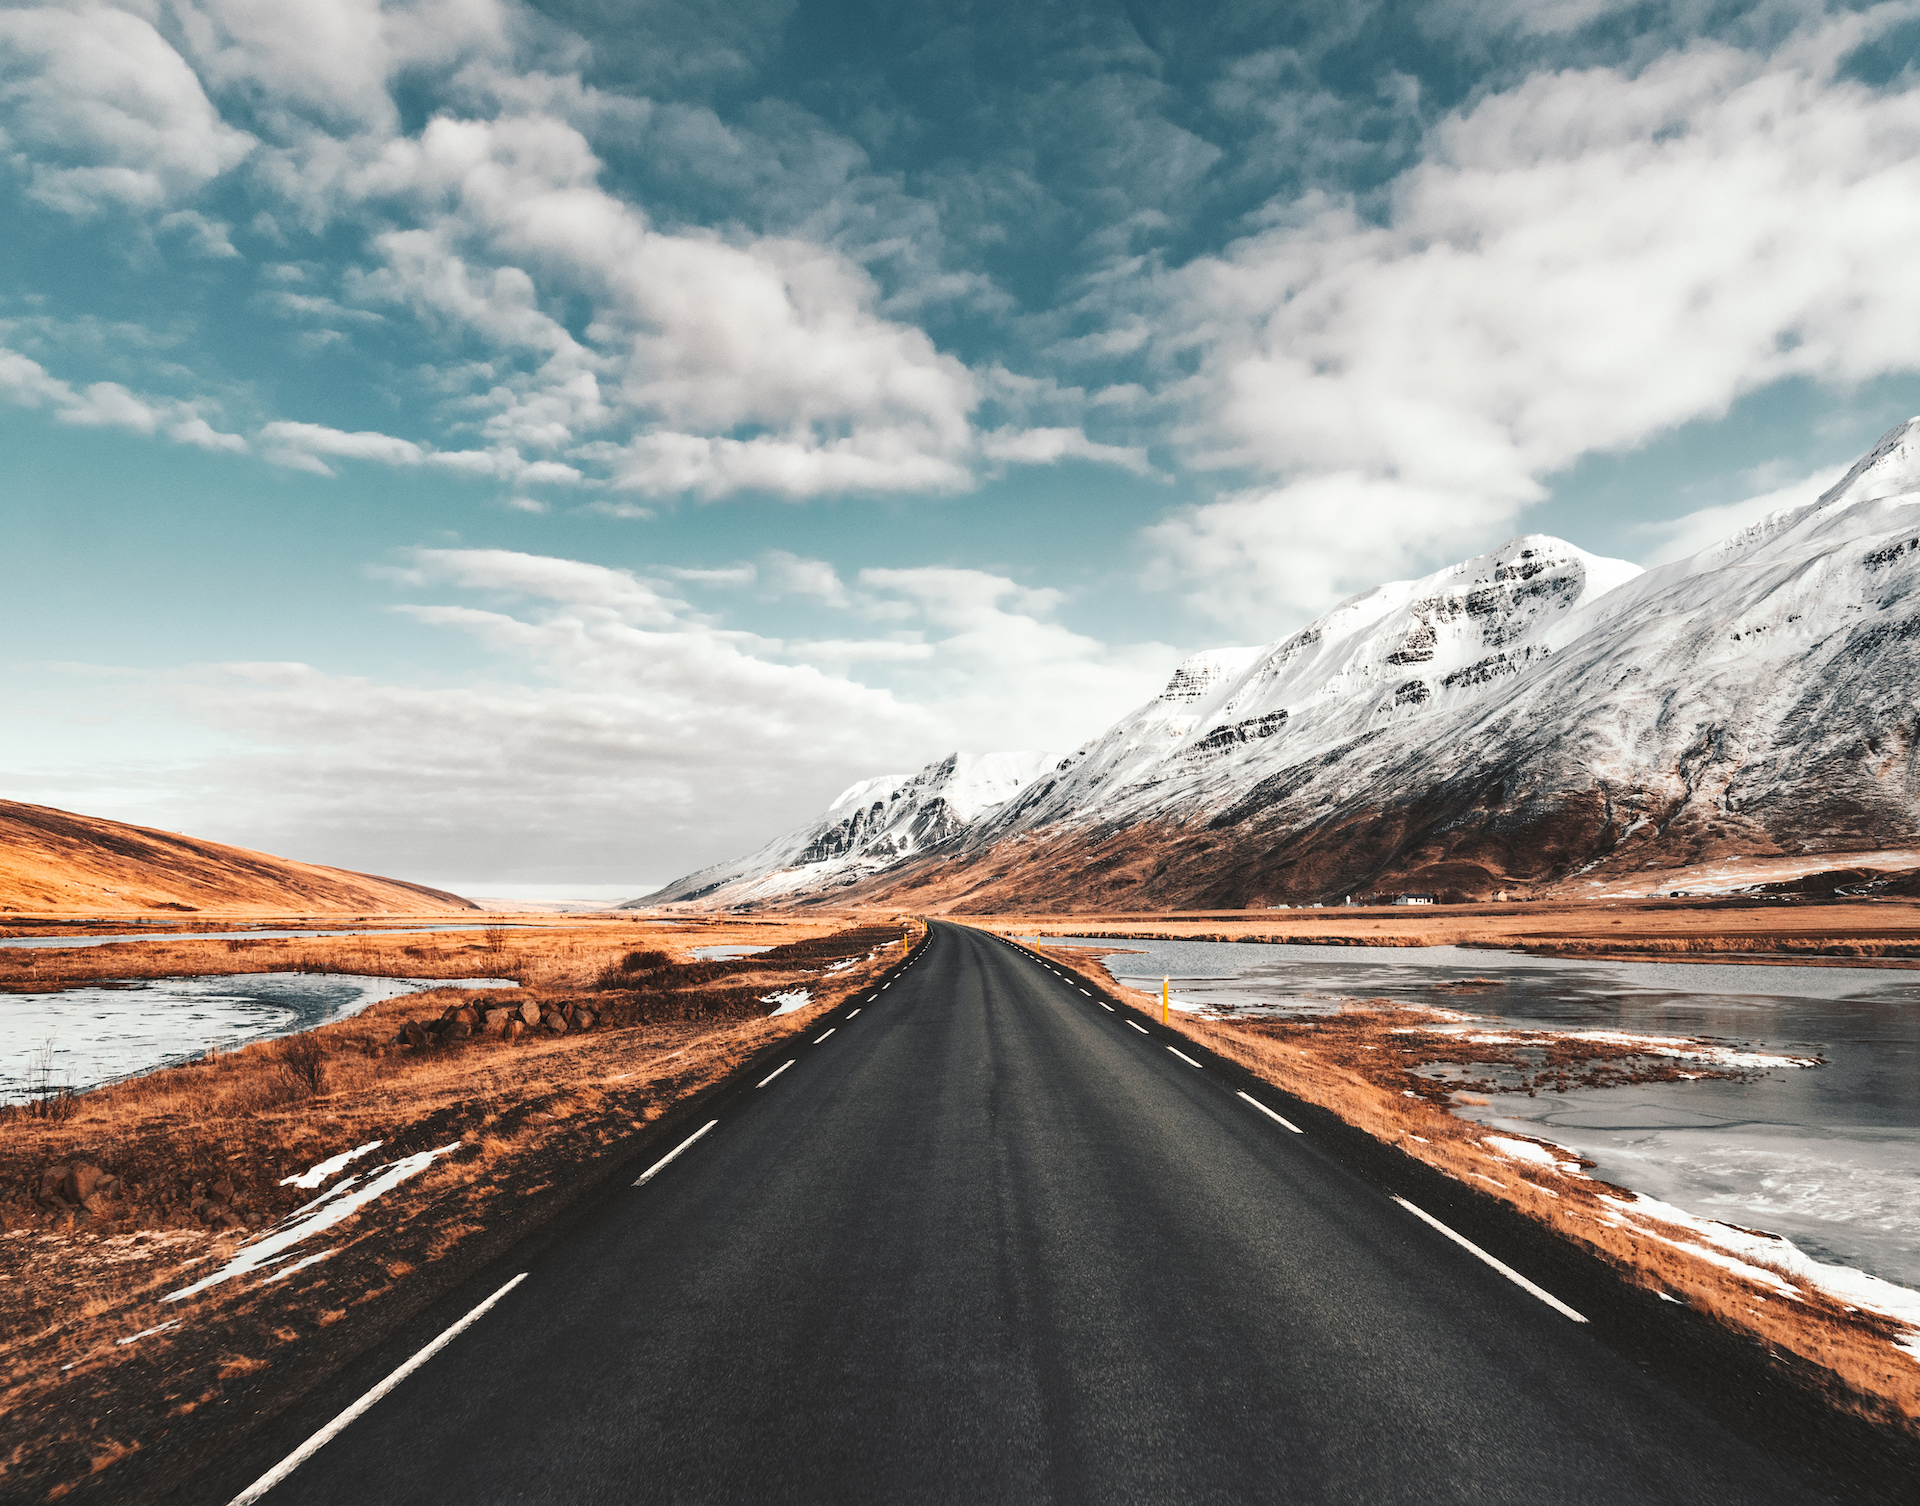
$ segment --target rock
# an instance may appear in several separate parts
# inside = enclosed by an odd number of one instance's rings
[[[440,1037],[443,1042],[447,1042],[466,1039],[472,1035],[473,1031],[471,1026],[467,1021],[455,1018],[443,1022]]]
[[[231,1203],[234,1199],[235,1191],[234,1186],[229,1178],[223,1177],[212,1184],[209,1189],[210,1195],[224,1203]]]
[[[61,1209],[68,1209],[71,1205],[62,1195],[62,1187],[71,1169],[67,1164],[50,1165],[43,1170],[37,1200],[44,1205]]]
[[[512,1041],[518,1039],[525,1033],[527,1027],[523,1019],[516,1012],[507,1021],[503,1031],[504,1040]]]
[[[576,1011],[573,1021],[574,1028],[584,1030],[592,1027],[595,1018],[592,1012],[583,1008]]]
[[[568,1023],[564,1015],[557,1010],[548,1011],[544,1021],[546,1028],[555,1033],[565,1033],[568,1027]]]
[[[417,1048],[426,1046],[431,1038],[423,1026],[415,1022],[411,1022],[401,1031],[401,1042],[409,1046]]]
[[[529,1027],[536,1026],[541,1022],[542,1012],[539,1004],[529,1000],[521,1006],[519,1011],[524,1022]]]
[[[501,1007],[487,1009],[484,1019],[485,1028],[490,1032],[503,1030],[510,1018],[518,1018],[519,1010]]]

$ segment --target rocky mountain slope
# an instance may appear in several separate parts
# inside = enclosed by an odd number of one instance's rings
[[[1293,635],[1261,649],[1214,651],[1187,661],[1162,693],[947,840],[875,869],[846,896],[968,909],[1267,905],[1415,889],[1463,898],[1581,883],[1640,893],[1665,871],[1729,855],[1863,853],[1916,845],[1920,831],[1920,419],[1895,428],[1830,492],[1688,559],[1646,572],[1534,535],[1417,581],[1391,584],[1351,599]]]
[[[475,907],[457,895],[401,881],[293,861],[227,845],[34,805],[0,800],[0,913],[108,914],[148,910],[278,913],[467,911]]]
[[[843,889],[923,852],[953,844],[1055,762],[1058,755],[1044,752],[1004,752],[981,755],[954,753],[910,775],[888,775],[860,781],[842,793],[818,820],[780,837],[750,855],[687,875],[624,908],[642,908],[665,902],[698,899],[713,905],[740,904]]]

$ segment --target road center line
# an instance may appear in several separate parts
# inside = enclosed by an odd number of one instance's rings
[[[1141,1033],[1146,1034],[1150,1033],[1143,1027],[1139,1026],[1136,1022],[1128,1021],[1129,1025]]]
[[[302,1445],[233,1499],[229,1506],[251,1506],[327,1443],[384,1397],[460,1333],[490,1310],[501,1298],[527,1278],[524,1272],[514,1277],[437,1337],[307,1440]]]
[[[717,1121],[709,1121],[708,1123],[643,1173],[632,1185],[638,1187],[643,1185],[717,1125]]]
[[[819,1044],[832,1035],[837,1027],[832,1027],[814,1040],[813,1044]]]
[[[1079,991],[1086,996],[1091,997],[1090,991],[1080,987]]]
[[[1304,1133],[1299,1127],[1249,1095],[1242,1091],[1236,1093],[1239,1097],[1261,1112],[1296,1134]]]
[[[1393,1200],[1441,1233],[1464,1248],[1522,1288],[1573,1321],[1584,1323],[1588,1321],[1583,1315],[1565,1304],[1508,1266],[1407,1200],[1396,1195]]]
[[[846,1017],[849,1021],[861,1012],[860,1008],[855,1008]]]
[[[755,1086],[762,1089],[795,1064],[796,1059],[790,1059]]]
[[[1099,1002],[1102,1008],[1106,1009],[1110,1012],[1114,1012],[1114,1008],[1113,1006],[1102,1001],[1095,1001]]]
[[[1170,1052],[1189,1064],[1189,1065],[1199,1069],[1203,1069],[1201,1064],[1186,1055],[1175,1048],[1168,1046],[1167,1048]]]

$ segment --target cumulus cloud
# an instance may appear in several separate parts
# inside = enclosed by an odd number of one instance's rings
[[[1423,161],[1393,182],[1378,220],[1332,199],[1295,206],[1283,222],[1171,276],[1173,325],[1197,369],[1177,388],[1189,414],[1180,436],[1192,463],[1271,479],[1164,523],[1152,538],[1199,582],[1194,605],[1239,624],[1262,625],[1263,613],[1314,608],[1393,571],[1481,545],[1544,493],[1543,479],[1586,453],[1627,450],[1679,422],[1723,414],[1740,395],[1793,376],[1848,383],[1920,363],[1906,333],[1920,323],[1920,287],[1907,270],[1920,224],[1920,89],[1875,90],[1845,77],[1840,61],[1883,17],[1852,17],[1796,37],[1769,55],[1701,42],[1634,71],[1605,68],[1540,73],[1445,119],[1430,132]]]
[[[0,10],[0,146],[28,176],[34,198],[62,212],[85,217],[112,206],[155,210],[177,203],[240,162],[255,145],[252,136],[225,123],[206,95],[197,76],[147,19],[103,4]]]
[[[48,373],[39,363],[16,351],[0,345],[0,398],[26,408],[50,408],[58,421],[84,427],[114,427],[145,435],[163,432],[176,442],[214,451],[246,452],[248,445],[243,436],[216,430],[200,413],[195,403],[134,393],[115,382],[97,382],[80,389]]]

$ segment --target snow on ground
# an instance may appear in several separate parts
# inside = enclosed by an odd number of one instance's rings
[[[776,993],[762,998],[761,1002],[772,1003],[778,1005],[772,1012],[773,1017],[795,1012],[811,1003],[811,991],[803,988],[791,991]]]
[[[248,1243],[212,1274],[164,1297],[164,1301],[177,1301],[197,1294],[230,1279],[278,1264],[294,1246],[332,1228],[375,1200],[431,1165],[436,1159],[462,1148],[457,1140],[442,1147],[415,1153],[349,1178],[298,1209]],[[322,1256],[307,1258],[308,1265]]]
[[[1755,1232],[1700,1217],[1668,1203],[1637,1194],[1632,1202],[1603,1196],[1601,1200],[1623,1217],[1638,1220],[1636,1227],[1777,1290],[1783,1295],[1799,1297],[1801,1293],[1782,1286],[1783,1274],[1848,1305],[1883,1315],[1920,1330],[1920,1291],[1880,1279],[1851,1267],[1818,1261],[1784,1237]],[[1647,1220],[1680,1229],[1694,1236],[1692,1243],[1675,1240],[1644,1227]],[[1896,1346],[1920,1360],[1920,1331],[1901,1336]],[[1770,1270],[1747,1263],[1762,1260]]]
[[[354,1160],[376,1149],[385,1142],[376,1140],[321,1161],[301,1175],[281,1179],[280,1186],[293,1185],[306,1190],[313,1190],[343,1169]]]

